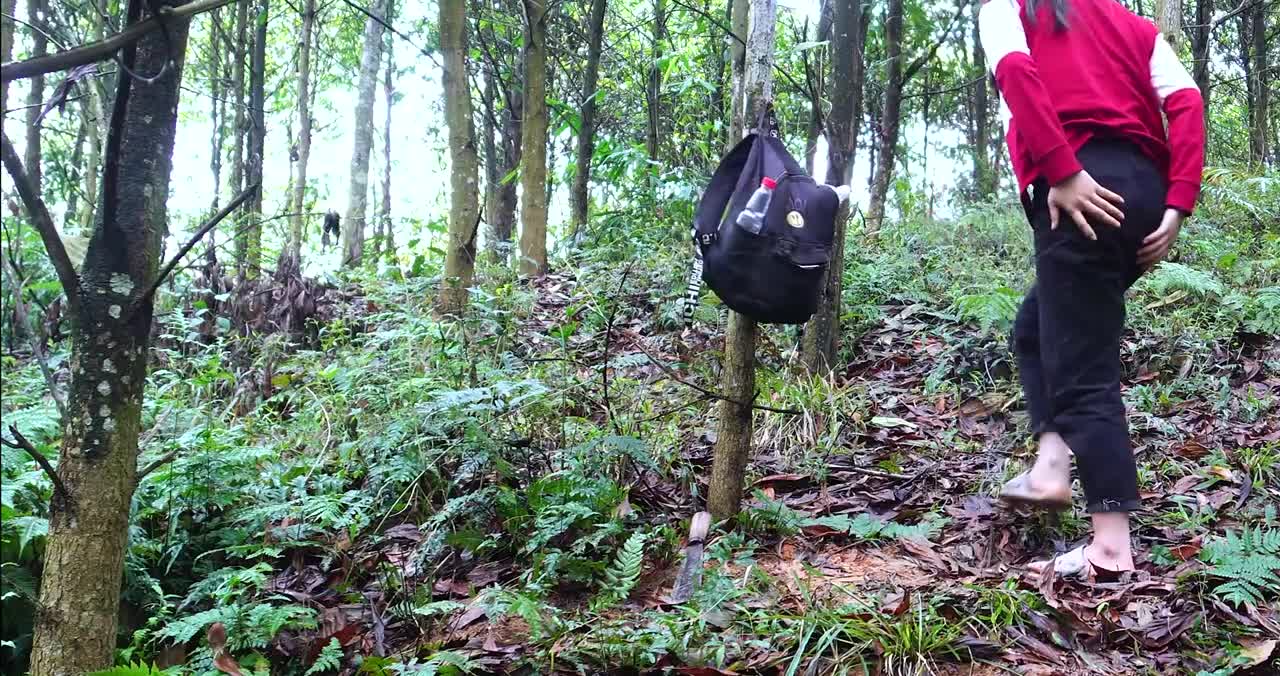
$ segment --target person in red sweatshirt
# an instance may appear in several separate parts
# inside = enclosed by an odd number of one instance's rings
[[[1113,0],[983,0],[978,33],[998,87],[1012,165],[1034,234],[1036,279],[1015,320],[1013,343],[1038,452],[1033,468],[1004,485],[1000,497],[1008,502],[1060,509],[1071,503],[1070,462],[1074,454],[1094,529],[1092,541],[1054,559],[1032,564],[1032,570],[1089,575],[1101,570],[1130,571],[1134,566],[1128,514],[1140,507],[1137,477],[1121,390],[1120,341],[1124,326],[1126,290],[1146,271],[1165,257],[1194,208],[1200,191],[1205,141],[1203,102],[1196,84],[1155,26]]]

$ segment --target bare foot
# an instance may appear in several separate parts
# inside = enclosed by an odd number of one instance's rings
[[[1066,576],[1077,575],[1088,578],[1096,571],[1103,571],[1115,573],[1135,570],[1131,551],[1119,551],[1093,544],[1089,544],[1049,560],[1035,562],[1028,564],[1028,568],[1035,573],[1042,574],[1054,563],[1054,573]]]

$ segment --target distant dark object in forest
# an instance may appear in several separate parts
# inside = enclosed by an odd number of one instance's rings
[[[325,250],[331,245],[330,235],[336,238],[340,235],[340,217],[337,212],[330,210],[326,214],[324,218],[322,237],[322,246]]]

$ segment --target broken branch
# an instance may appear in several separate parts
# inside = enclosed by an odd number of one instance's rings
[[[6,135],[0,132],[0,150],[4,166],[11,176],[21,199],[35,227],[39,232],[49,258],[58,276],[68,300],[68,306],[73,316],[78,314],[79,278],[70,259],[52,218],[35,185],[28,175],[12,144]]]
[[[36,449],[32,443],[22,435],[15,425],[9,425],[9,431],[14,437],[14,442],[0,436],[0,444],[24,451],[35,460],[42,470],[46,473],[53,483],[55,495],[60,497],[65,504],[70,505],[71,501],[70,493],[56,471],[46,457]]]
[[[15,80],[39,76],[91,63],[107,60],[118,51],[133,44],[152,31],[161,28],[161,21],[171,21],[213,10],[239,0],[199,0],[190,4],[177,7],[162,6],[162,19],[153,16],[130,26],[122,31],[103,40],[53,54],[4,64],[0,68],[0,81],[7,83]]]
[[[174,459],[177,455],[178,451],[176,449],[168,452],[147,465],[139,471],[134,482],[140,484],[143,478]]]
[[[637,342],[635,346],[656,366],[672,379],[703,394],[707,397],[749,407],[753,409],[766,411],[789,415],[801,415],[800,411],[789,409],[783,409],[760,405],[749,402],[741,402],[688,381],[683,378],[669,366],[651,354],[641,343]]]
[[[137,299],[133,306],[134,310],[151,299],[166,278],[180,262],[185,255],[210,231],[227,216],[233,212],[259,189],[259,185],[255,184],[248,187],[209,220],[199,228],[190,240],[186,243],[160,272],[152,284],[144,294]]]

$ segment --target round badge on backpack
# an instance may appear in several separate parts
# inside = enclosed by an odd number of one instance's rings
[[[804,216],[798,211],[793,210],[788,213],[786,217],[786,221],[791,227],[798,228],[802,228],[804,225]]]

